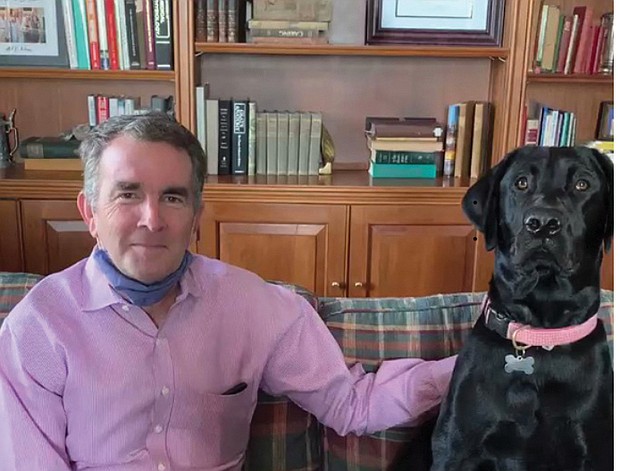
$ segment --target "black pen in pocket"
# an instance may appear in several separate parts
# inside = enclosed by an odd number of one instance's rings
[[[243,382],[241,382],[224,392],[223,395],[231,395],[236,394],[241,392],[247,388],[247,383]]]

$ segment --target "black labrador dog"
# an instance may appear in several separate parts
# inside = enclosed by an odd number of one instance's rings
[[[613,167],[609,158],[589,148],[559,148],[525,147],[513,151],[467,191],[462,203],[463,211],[485,238],[486,249],[495,251],[495,264],[487,300],[468,340],[459,354],[448,395],[442,406],[433,435],[433,471],[604,471],[613,469],[613,371],[604,328],[596,316],[600,302],[600,269],[604,248],[609,250],[613,231]]]
[[[481,314],[458,357],[448,394],[442,405],[432,437],[433,471],[610,471],[613,467],[613,442],[612,365],[603,324],[596,317],[600,302],[600,268],[604,249],[610,249],[613,228],[613,168],[610,159],[593,149],[525,147],[513,151],[468,190],[462,203],[465,214],[484,236],[487,250],[495,250],[494,272]],[[406,459],[393,469],[418,470]]]

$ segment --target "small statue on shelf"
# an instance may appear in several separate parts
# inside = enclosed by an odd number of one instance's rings
[[[19,136],[17,128],[15,126],[15,119],[16,109],[14,108],[9,115],[8,119],[0,112],[0,168],[9,166],[12,161],[12,157],[19,145]]]
[[[332,175],[332,164],[335,159],[335,148],[333,140],[326,127],[322,124],[321,139],[321,145],[322,167],[319,168],[319,175]]]

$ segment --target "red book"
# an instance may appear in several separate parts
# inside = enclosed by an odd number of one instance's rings
[[[144,24],[146,69],[150,70],[156,70],[155,49],[154,27],[153,12],[153,0],[143,0],[144,8]]]
[[[101,64],[98,31],[97,17],[96,4],[95,0],[86,0],[86,9],[88,32],[88,36],[90,55],[91,69],[96,70],[101,70]]]
[[[580,19],[577,34],[578,45],[573,68],[573,73],[584,73],[584,67],[585,57],[588,51],[592,36],[592,9],[587,6],[576,6],[573,10],[573,14],[578,15]]]
[[[120,70],[119,59],[119,50],[118,46],[115,13],[115,0],[105,0],[106,21],[107,37],[108,46],[110,61],[110,70]]]
[[[97,124],[101,123],[105,121],[109,118],[109,97],[101,95],[97,95]]]
[[[603,28],[598,24],[595,28],[594,38],[591,57],[590,58],[588,73],[591,74],[596,74],[600,63],[600,59],[604,36]]]

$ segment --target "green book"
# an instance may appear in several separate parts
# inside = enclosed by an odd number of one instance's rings
[[[30,137],[21,141],[19,148],[19,153],[22,158],[79,158],[79,153],[78,151],[81,141],[74,139],[65,140],[59,137]]]
[[[371,160],[376,163],[385,164],[436,164],[442,157],[436,152],[401,151],[377,150],[373,150],[371,153]]]
[[[377,163],[370,161],[369,174],[375,178],[436,178],[437,174],[437,169],[435,164],[385,164]]]

